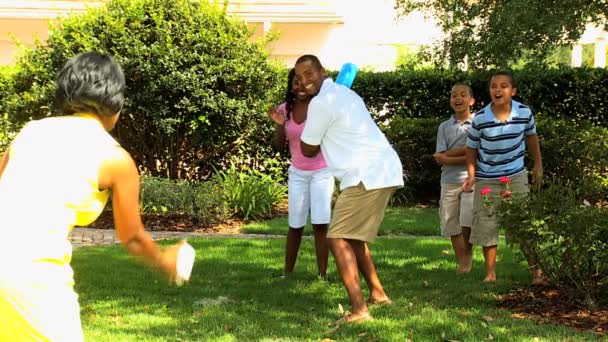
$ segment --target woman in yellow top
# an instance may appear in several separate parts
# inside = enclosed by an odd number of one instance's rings
[[[71,245],[68,240],[68,234],[74,226],[89,224],[98,218],[111,192],[115,226],[118,237],[129,253],[140,257],[166,274],[172,280],[176,275],[176,256],[179,245],[164,249],[159,248],[145,231],[139,213],[139,174],[132,157],[107,133],[115,126],[124,102],[125,79],[121,68],[111,56],[94,52],[78,54],[68,61],[60,71],[57,81],[56,99],[66,116],[49,118],[30,122],[20,132],[0,160],[0,341],[83,341],[77,296],[73,289],[73,273],[71,267]]]

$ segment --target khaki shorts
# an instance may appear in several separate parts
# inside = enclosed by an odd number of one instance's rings
[[[362,183],[357,186],[349,187],[340,193],[334,208],[333,216],[327,234],[327,238],[333,238],[350,239],[368,242],[373,242],[377,235],[379,228],[384,216],[385,210],[391,196],[398,187],[395,187],[366,190]]]
[[[441,235],[449,237],[458,235],[462,233],[462,227],[471,227],[473,219],[473,192],[463,192],[461,183],[458,184],[442,184],[441,187],[440,210],[439,209],[440,219]]]
[[[474,217],[469,242],[473,244],[478,244],[485,247],[494,246],[498,244],[499,227],[495,216],[493,207],[502,200],[500,193],[501,190],[505,190],[505,186],[497,179],[491,180],[477,180],[475,185],[474,198]],[[529,189],[527,179],[527,173],[525,171],[517,175],[510,177],[511,180],[510,189],[513,194],[529,194]],[[480,191],[486,188],[490,188],[491,192],[485,196],[481,195]]]

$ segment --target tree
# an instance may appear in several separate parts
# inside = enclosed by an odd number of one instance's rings
[[[540,64],[544,64],[557,47],[571,44],[577,41],[583,33],[587,23],[594,23],[604,28],[608,28],[608,2],[604,0],[397,0],[396,8],[402,16],[415,11],[421,11],[437,20],[446,37],[438,45],[433,56],[438,63],[447,62],[452,68],[466,62],[471,68],[508,67],[522,61]]]
[[[59,20],[53,24],[47,41],[28,52],[17,62],[10,81],[0,87],[0,113],[8,113],[13,123],[22,123],[32,119],[58,114],[53,107],[54,74],[67,60],[78,52],[96,50],[112,54],[123,67],[127,83],[127,100],[114,133],[118,140],[132,155],[141,169],[152,175],[174,178],[205,178],[216,168],[220,169],[234,159],[239,159],[242,164],[254,164],[270,155],[271,126],[265,115],[267,104],[275,102],[283,87],[284,71],[269,61],[265,48],[266,41],[252,42],[250,29],[240,19],[228,16],[223,8],[208,1],[173,0],[112,0],[102,7]]]

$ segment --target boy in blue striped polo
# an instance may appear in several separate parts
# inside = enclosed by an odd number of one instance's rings
[[[442,169],[441,178],[440,217],[441,235],[450,237],[458,263],[457,274],[469,273],[472,265],[472,246],[469,242],[473,217],[473,192],[463,192],[462,185],[467,177],[466,158],[465,154],[467,137],[473,117],[471,111],[471,107],[475,102],[472,89],[468,84],[456,83],[452,88],[450,94],[450,105],[454,113],[449,119],[441,123],[438,129],[437,135],[436,152],[433,156]]]
[[[465,191],[472,190],[474,184],[476,189],[474,196],[474,217],[470,240],[471,244],[482,244],[485,263],[486,276],[483,282],[494,282],[496,278],[496,261],[498,238],[498,225],[491,206],[483,205],[484,200],[501,201],[500,192],[505,190],[505,183],[510,182],[510,193],[528,194],[529,190],[527,174],[524,164],[524,158],[527,146],[534,162],[532,174],[532,183],[541,182],[542,172],[542,162],[540,148],[533,114],[529,107],[511,99],[516,93],[513,76],[505,72],[498,72],[493,75],[490,81],[490,94],[492,102],[476,114],[468,134],[466,154],[468,176],[462,187]],[[522,245],[522,251],[526,255],[533,278],[532,284],[539,284],[545,282],[542,272],[526,248]]]

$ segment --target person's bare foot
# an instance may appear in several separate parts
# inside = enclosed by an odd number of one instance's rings
[[[391,299],[387,297],[381,298],[377,298],[369,297],[371,298],[367,299],[366,303],[368,306],[375,305],[383,306],[386,305],[390,305],[392,304],[392,300]]]
[[[494,273],[490,274],[488,274],[483,280],[484,283],[492,283],[496,281],[496,274]]]
[[[459,265],[457,271],[456,269],[456,274],[463,274],[470,273],[472,268],[473,268],[470,262],[468,265]]]
[[[466,268],[462,266],[459,266],[456,271],[457,276],[458,275],[462,275],[470,273],[471,269],[472,268]]]
[[[369,321],[373,319],[370,313],[368,312],[363,312],[365,313],[361,313],[357,314],[353,313],[346,315],[337,321],[336,322],[337,325],[343,324],[360,323],[367,321]]]
[[[532,280],[531,285],[536,286],[545,286],[549,285],[549,282],[548,278],[543,275],[538,275],[540,276],[534,276]]]
[[[464,260],[459,269],[462,269],[463,273],[467,273],[471,272],[473,263],[473,258],[472,254],[471,254],[464,256]]]

